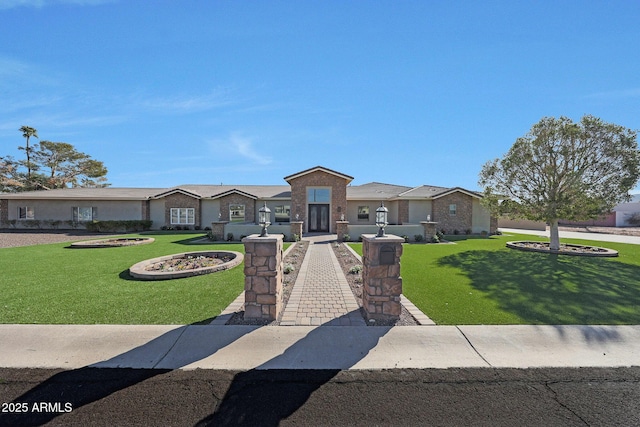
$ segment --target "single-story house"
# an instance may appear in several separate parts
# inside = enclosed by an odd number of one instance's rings
[[[151,220],[153,229],[172,227],[199,229],[211,227],[226,235],[231,232],[237,237],[257,232],[258,209],[266,203],[271,212],[271,231],[288,235],[292,223],[298,224],[301,233],[322,232],[350,234],[351,239],[375,231],[375,212],[382,202],[388,210],[389,233],[412,236],[423,233],[423,222],[437,223],[435,227],[448,233],[494,233],[498,223],[480,203],[481,194],[458,187],[450,188],[427,186],[412,187],[374,182],[360,185],[350,185],[354,177],[320,166],[318,166],[283,177],[288,185],[182,185],[170,188],[75,188],[0,194],[0,223],[5,227],[24,228],[28,226],[68,228],[88,221],[127,220]]]

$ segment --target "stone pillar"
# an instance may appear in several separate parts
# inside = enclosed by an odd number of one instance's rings
[[[291,236],[293,240],[294,235],[298,235],[300,239],[301,237],[302,239],[303,229],[303,221],[290,221],[290,224]]]
[[[436,227],[438,223],[437,222],[427,221],[422,221],[419,223],[423,226],[424,230],[424,238],[426,242],[432,242],[433,238],[436,234],[437,232]]]
[[[264,237],[254,234],[243,239],[245,250],[244,263],[245,285],[245,319],[251,319],[276,320],[282,312],[283,288],[283,236],[279,234]]]
[[[396,320],[400,317],[401,311],[402,278],[400,276],[400,260],[402,253],[404,239],[398,236],[392,235],[381,237],[371,234],[363,234],[363,306],[367,319],[384,320]]]
[[[225,240],[225,225],[229,222],[227,221],[215,221],[211,223],[212,227],[212,235],[216,236],[218,241],[219,240]]]
[[[336,226],[337,238],[340,243],[344,240],[344,235],[348,233],[348,229],[349,221],[339,220],[337,221],[336,222]]]

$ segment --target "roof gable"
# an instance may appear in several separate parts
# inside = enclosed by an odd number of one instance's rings
[[[345,179],[347,183],[351,182],[354,178],[353,177],[330,169],[321,166],[317,166],[312,168],[284,177],[286,178],[283,179],[289,183],[292,180],[308,174],[320,171],[326,173]]]
[[[482,199],[482,195],[478,194],[478,193],[467,190],[460,187],[455,187],[433,196],[433,199],[437,199],[446,196],[455,192],[459,192],[470,196],[478,199]]]
[[[194,192],[190,191],[180,188],[174,188],[161,193],[157,194],[152,197],[157,198],[163,198],[170,195],[175,194],[182,194],[193,198],[200,199],[203,197],[202,196]]]
[[[227,191],[211,196],[211,199],[215,199],[219,198],[233,194],[237,194],[257,201],[258,197],[249,193],[236,189],[232,189]]]

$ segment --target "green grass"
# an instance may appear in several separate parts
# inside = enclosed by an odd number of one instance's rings
[[[567,243],[580,243],[611,248],[621,252],[618,258],[590,258],[522,252],[505,248],[506,240],[545,240],[530,236],[513,236],[497,236],[487,239],[466,239],[462,237],[453,245],[404,245],[401,272],[403,280],[403,293],[426,314],[439,324],[640,324],[640,245],[563,239]],[[361,245],[353,244],[356,250],[361,252]]]
[[[68,249],[68,243],[0,249],[0,323],[75,324],[191,324],[215,317],[242,292],[244,282],[242,265],[230,270],[191,278],[163,281],[142,281],[132,280],[128,273],[128,268],[139,261],[165,255],[198,250],[221,249],[245,252],[242,244],[219,244],[189,245],[190,241],[203,234],[153,234],[145,233],[143,237],[155,237],[155,243],[145,245],[115,248],[81,249]]]

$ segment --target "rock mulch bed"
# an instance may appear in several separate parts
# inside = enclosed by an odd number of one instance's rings
[[[75,230],[62,230],[58,231],[52,230],[9,230],[5,229],[0,231],[0,248],[16,247],[47,244],[70,242],[95,238],[105,238],[112,237],[115,235],[107,235],[99,233],[90,233],[85,231]]]
[[[361,313],[365,318],[362,306],[362,295],[363,291],[362,274],[362,263],[352,254],[350,250],[345,247],[345,243],[333,243],[332,247],[345,275],[361,311]],[[380,321],[367,323],[371,326],[414,326],[419,325],[415,318],[409,312],[403,305],[400,316],[397,321],[390,321],[384,322]]]
[[[559,251],[550,251],[550,242],[526,241],[513,241],[506,244],[507,248],[531,252],[537,252],[549,254],[594,257],[618,257],[618,252],[614,250],[600,247],[571,244],[560,244],[560,248]]]
[[[288,273],[284,274],[283,283],[283,307],[286,307],[293,288],[309,245],[309,241],[298,241],[295,245],[287,254],[283,260],[284,268]],[[270,321],[257,319],[244,319],[244,309],[235,313],[226,324],[229,325],[250,325],[275,326],[279,326],[279,320]]]

